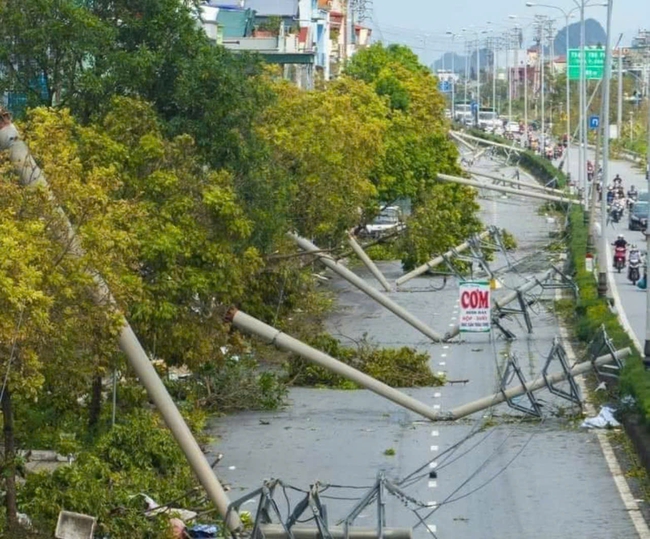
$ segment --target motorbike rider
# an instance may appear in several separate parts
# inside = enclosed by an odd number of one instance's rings
[[[616,247],[621,247],[626,249],[628,244],[628,243],[625,239],[623,234],[619,234],[613,245]]]
[[[628,260],[628,267],[627,278],[635,284],[640,278],[640,272],[639,270],[642,265],[642,257],[640,251],[636,245],[630,245]]]
[[[634,185],[632,185],[629,190],[628,189],[627,196],[628,198],[636,201],[638,198],[638,192]]]
[[[622,181],[623,181],[619,174],[616,174],[615,178],[613,179],[614,187],[617,188],[622,186]]]
[[[619,234],[616,241],[614,243],[615,249],[614,258],[612,262],[614,267],[616,268],[616,261],[617,255],[616,251],[619,251],[622,247],[623,251],[623,259],[625,265],[625,254],[627,247],[628,243],[625,239],[623,234]]]
[[[615,195],[613,188],[610,186],[609,188],[608,186],[607,199],[607,204],[610,205],[613,203]]]
[[[613,201],[610,211],[610,216],[612,220],[616,223],[618,223],[622,217],[624,212],[625,207],[622,199],[618,198]]]

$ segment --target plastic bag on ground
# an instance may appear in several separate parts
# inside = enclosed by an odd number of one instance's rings
[[[581,425],[582,428],[600,428],[617,427],[621,425],[614,417],[615,410],[608,406],[603,406],[597,416],[585,419]]]

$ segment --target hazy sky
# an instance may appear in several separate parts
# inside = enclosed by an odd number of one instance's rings
[[[371,0],[368,12],[368,23],[373,29],[373,37],[388,42],[402,43],[411,46],[427,65],[441,56],[442,52],[454,50],[462,54],[462,40],[458,39],[452,48],[451,37],[444,34],[448,31],[459,33],[464,28],[488,29],[499,28],[505,32],[517,22],[524,28],[529,25],[534,14],[543,14],[562,19],[557,21],[558,30],[565,25],[565,19],[558,10],[538,7],[526,7],[526,0]],[[627,46],[638,29],[650,29],[650,0],[613,0],[613,36],[624,33],[623,44]],[[606,7],[592,7],[586,9],[586,16],[597,19],[605,27]],[[555,5],[568,11],[575,7],[574,0],[539,0],[539,3]],[[607,0],[591,0],[591,3],[603,3]],[[508,18],[515,14],[519,19]],[[576,16],[570,20],[577,22]]]

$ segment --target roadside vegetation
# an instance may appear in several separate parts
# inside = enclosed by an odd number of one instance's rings
[[[191,4],[177,0],[56,0],[10,0],[0,5],[0,90],[16,98],[16,123],[49,181],[56,199],[76,230],[86,254],[76,259],[61,232],[63,224],[44,191],[22,189],[4,155],[0,164],[0,376],[4,434],[3,499],[0,522],[5,537],[51,535],[61,508],[98,516],[99,533],[111,538],[164,536],[165,520],[143,518],[142,491],[161,503],[173,501],[201,510],[206,504],[188,468],[115,344],[120,321],[106,305],[96,305],[90,268],[101,273],[198,437],[207,416],[245,409],[273,409],[283,405],[288,383],[342,387],[343,381],[284,357],[232,330],[222,319],[227,308],[232,305],[299,337],[322,332],[321,321],[331,302],[312,276],[319,268],[311,257],[299,256],[285,233],[293,230],[334,253],[343,245],[347,231],[376,217],[381,206],[409,198],[413,211],[404,234],[390,249],[410,269],[481,229],[474,190],[435,181],[437,172],[459,173],[456,147],[447,139],[443,100],[433,76],[407,47],[374,45],[354,56],[344,77],[310,91],[298,91],[254,55],[237,55],[210,44],[194,22]],[[382,349],[366,342],[355,350],[324,336],[315,344],[396,387],[442,383],[428,370],[426,355],[409,349]],[[26,474],[23,450],[53,449],[73,461],[52,473]],[[28,533],[18,525],[18,512],[30,516],[33,526]],[[113,376],[116,380],[116,408],[112,408]]]

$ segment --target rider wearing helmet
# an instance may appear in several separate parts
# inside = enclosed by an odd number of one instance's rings
[[[622,186],[622,178],[617,174],[614,179],[613,182],[615,187],[619,187]]]
[[[627,242],[624,237],[623,234],[619,234],[616,241],[614,242],[614,246],[617,247],[621,247],[626,248],[628,243]]]

